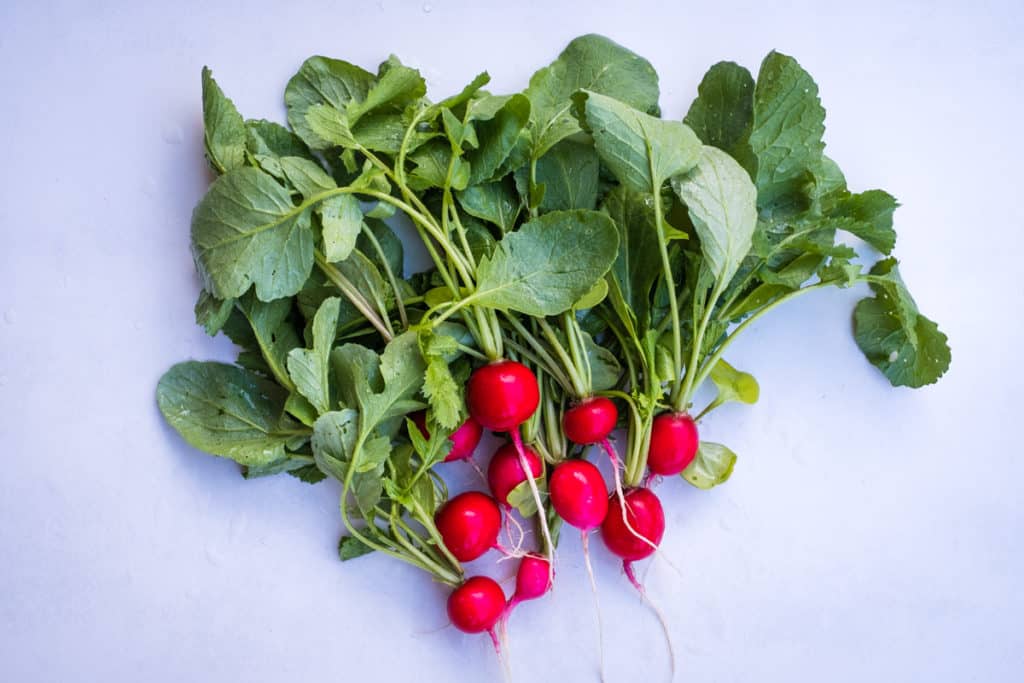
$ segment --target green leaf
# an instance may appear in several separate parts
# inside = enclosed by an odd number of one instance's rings
[[[220,174],[245,166],[246,134],[245,123],[232,101],[226,97],[214,79],[209,68],[204,67],[202,71],[202,89],[204,132],[204,144],[206,156],[212,168]]]
[[[348,102],[347,109],[349,123],[354,126],[366,113],[381,109],[389,109],[400,110],[410,103],[424,96],[426,92],[426,85],[419,71],[402,65],[398,58],[393,55],[380,66],[377,80],[369,89],[364,98],[355,97]]]
[[[342,111],[329,105],[321,104],[314,104],[304,111],[304,126],[316,142],[309,145],[315,149],[325,149],[334,146],[349,148],[355,148],[359,145]]]
[[[791,57],[773,51],[763,60],[754,91],[754,122],[749,138],[750,147],[757,160],[755,180],[758,191],[758,206],[763,210],[787,195],[800,194],[808,176],[820,162],[824,146],[822,140],[825,112],[820,103],[817,87],[810,75]]]
[[[639,326],[639,335],[643,335],[650,318],[650,299],[653,286],[662,271],[659,255],[658,238],[654,221],[653,200],[650,194],[633,192],[619,185],[606,195],[602,208],[613,220],[618,231],[619,247],[610,275],[615,285],[612,289],[613,296],[620,296],[624,307],[616,307],[621,317],[628,311],[635,324]],[[628,327],[631,323],[631,319],[623,320]]]
[[[854,334],[856,342],[868,360],[882,371],[893,385],[917,388],[936,382],[948,369],[951,358],[948,340],[933,321],[921,314],[900,276],[895,259],[888,258],[878,262],[869,272],[878,278],[869,282],[876,297],[861,300],[856,306],[854,316]]]
[[[728,153],[748,169],[752,171],[751,152],[748,141],[753,122],[754,80],[748,70],[732,62],[719,62],[709,69],[698,88],[698,97],[692,104],[684,120],[694,131],[704,144],[716,147]]]
[[[303,198],[308,200],[320,194],[336,188],[336,183],[322,168],[312,161],[299,157],[281,157],[279,161],[280,167],[287,180],[302,194]]]
[[[235,299],[218,300],[203,289],[200,294],[194,308],[195,319],[197,324],[202,326],[208,335],[215,336],[223,327],[234,308]]]
[[[598,155],[592,146],[566,140],[556,145],[537,161],[536,172],[537,183],[542,184],[545,189],[538,208],[543,211],[583,209],[594,209],[597,203],[599,184],[599,171],[600,165]]]
[[[477,185],[471,185],[457,194],[458,201],[464,211],[475,217],[489,222],[499,227],[503,234],[512,230],[521,208],[520,201],[508,179]]]
[[[706,490],[723,483],[729,479],[732,473],[737,457],[734,452],[723,445],[715,443],[701,441],[699,447],[698,452],[695,458],[681,474],[684,479],[697,488]]]
[[[442,188],[446,186],[449,172],[449,165],[453,163],[451,146],[446,142],[439,140],[434,140],[424,145],[407,158],[416,166],[407,174],[407,183],[409,187],[417,191],[421,191],[432,188]],[[463,190],[469,185],[470,167],[462,158],[455,156],[451,179],[451,188],[455,190]]]
[[[537,506],[532,494],[532,490],[528,481],[524,480],[510,491],[507,497],[508,504],[512,507],[516,509],[520,516],[524,518],[528,518],[534,515],[537,511]],[[538,479],[537,482],[538,487],[542,490],[542,480]]]
[[[204,287],[215,297],[222,299],[239,297],[251,286],[255,286],[257,296],[264,301],[293,295],[302,287],[313,265],[313,243],[308,209],[293,206],[289,193],[268,175],[252,168],[240,168],[216,179],[193,213],[191,229],[192,249]]]
[[[286,411],[308,427],[312,427],[319,415],[317,409],[304,397],[298,393],[291,393],[286,401],[285,406]]]
[[[245,122],[247,133],[247,148],[250,154],[277,157],[310,157],[309,149],[296,135],[286,128],[276,123],[260,119],[262,120],[249,120]]]
[[[323,302],[313,321],[313,345],[311,349],[295,348],[289,354],[287,360],[288,370],[298,392],[307,399],[321,415],[332,408],[329,358],[335,335],[339,313],[340,299],[333,297]]]
[[[701,143],[691,129],[682,122],[665,120],[650,116],[615,99],[589,91],[582,91],[576,98],[581,117],[585,118],[587,127],[593,136],[596,149],[602,160],[619,180],[630,189],[640,192],[657,192],[667,178],[690,171],[701,157]]]
[[[319,470],[315,464],[309,464],[304,466],[288,470],[288,474],[308,484],[315,484],[323,481],[327,476]]]
[[[350,102],[364,102],[376,79],[372,74],[359,67],[344,61],[315,56],[305,61],[298,72],[289,82],[285,91],[285,101],[288,112],[288,120],[296,134],[312,149],[321,150],[329,148],[339,143],[314,130],[307,119],[310,109],[318,105],[328,105],[339,113],[347,110]],[[342,121],[347,127],[347,121],[340,116],[337,121]]]
[[[251,291],[237,301],[237,314],[230,317],[224,328],[225,333],[237,344],[248,351],[240,356],[239,363],[247,368],[267,373],[290,392],[294,388],[286,368],[286,359],[291,350],[300,346],[300,340],[294,328],[287,319],[291,311],[292,300],[284,298],[269,302],[261,302]]]
[[[370,260],[379,270],[390,269],[398,277],[402,276],[404,264],[404,248],[402,242],[388,224],[380,220],[369,218],[364,221],[365,226],[376,239],[383,253],[383,261],[365,232],[360,231],[356,244],[357,248],[370,259]]]
[[[345,536],[340,539],[338,550],[340,560],[344,562],[372,553],[374,549],[353,536]]]
[[[465,156],[471,167],[469,184],[476,184],[495,179],[498,171],[509,156],[518,141],[520,133],[526,126],[529,120],[530,102],[524,95],[513,95],[506,100],[501,108],[488,120],[476,123],[476,133],[479,143],[479,147]]]
[[[574,303],[572,308],[576,310],[586,310],[594,307],[600,304],[608,295],[608,285],[606,280],[603,279],[596,281],[593,287],[578,300]]]
[[[687,175],[672,178],[672,187],[688,208],[689,216],[700,239],[702,252],[707,266],[722,286],[730,280],[750,250],[752,237],[757,226],[756,191],[746,172],[732,157],[715,147],[705,146],[695,169]]]
[[[361,232],[363,216],[358,200],[351,194],[342,194],[330,198],[320,204],[318,208],[323,228],[324,255],[328,261],[335,262],[346,260],[354,249]]]
[[[870,190],[865,192],[848,196],[839,202],[837,207],[830,213],[830,217],[844,219],[838,226],[869,243],[872,247],[885,254],[890,254],[896,243],[896,234],[893,228],[893,213],[899,205],[895,198],[881,190]]]
[[[463,394],[448,365],[460,355],[456,338],[429,329],[419,330],[418,339],[421,354],[427,361],[423,382],[423,394],[428,400],[435,421],[447,430],[453,430],[462,423],[465,413]]]
[[[538,159],[557,143],[580,130],[578,122],[573,116],[571,98],[579,89],[607,95],[645,112],[656,112],[659,93],[657,74],[649,62],[605,37],[596,35],[584,35],[573,40],[552,64],[534,73],[525,94],[531,102],[530,123],[532,138],[531,158]]]
[[[607,391],[615,387],[622,373],[621,365],[613,353],[603,346],[594,341],[590,334],[583,332],[584,348],[591,371],[590,384],[591,390],[595,392]]]
[[[555,315],[568,309],[594,286],[597,280],[603,277],[615,259],[618,243],[615,225],[604,213],[580,210],[549,213],[528,222],[501,240],[493,256],[481,259],[478,269],[477,288],[465,301],[481,306],[539,316]]]
[[[724,360],[719,360],[712,368],[710,372],[710,378],[718,390],[718,395],[714,403],[719,404],[734,401],[750,404],[756,403],[759,397],[759,385],[753,375],[736,369]]]
[[[381,476],[384,469],[378,462],[371,471],[360,471],[361,467],[370,461],[376,462],[379,457],[380,447],[374,439],[369,439],[360,432],[358,411],[345,409],[324,414],[316,421],[312,441],[314,459],[319,469],[342,482],[348,479],[349,469],[355,462],[355,469],[352,473],[350,491],[356,499],[357,506],[364,516],[368,516],[380,498],[383,486]],[[368,441],[372,442],[367,450],[362,447]],[[363,461],[362,454],[368,450],[368,457]]]
[[[285,446],[302,434],[301,426],[283,414],[287,393],[276,384],[238,367],[219,363],[190,361],[174,365],[160,380],[157,389],[158,405],[167,422],[191,445],[208,453],[232,459],[243,465],[257,467],[285,458]]]

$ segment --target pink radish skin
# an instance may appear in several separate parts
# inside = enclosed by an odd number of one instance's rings
[[[565,522],[579,529],[586,531],[600,526],[608,510],[608,492],[602,476],[598,468],[586,460],[569,460],[558,465],[551,474],[549,489],[552,506]]]
[[[698,429],[692,417],[685,413],[664,413],[653,419],[647,465],[654,475],[673,476],[683,471],[695,458],[699,445]]]
[[[443,505],[435,515],[435,524],[447,549],[459,562],[468,562],[478,558],[490,549],[496,546],[501,525],[501,511],[494,499],[483,493],[475,491],[469,491],[456,496]]]
[[[467,403],[470,414],[480,425],[492,431],[503,432],[515,429],[532,415],[539,405],[539,389],[535,375],[530,369],[518,362],[507,360],[501,360],[478,368],[471,376],[467,385]]]
[[[443,462],[451,462],[468,458],[472,456],[481,439],[483,430],[480,424],[470,417],[449,436],[452,445]],[[430,434],[426,424],[426,411],[418,411],[410,416],[426,440],[430,438]]]
[[[533,600],[541,597],[552,587],[550,565],[547,559],[539,555],[531,553],[524,556],[520,561],[516,577],[516,590],[509,602],[509,609],[524,601]]]
[[[506,608],[505,596],[499,584],[489,577],[483,576],[476,576],[468,579],[451,593],[447,601],[447,614],[454,627],[465,633],[479,633],[492,631]]]
[[[492,494],[505,508],[509,507],[508,498],[509,493],[527,479],[524,472],[518,452],[514,444],[509,443],[499,448],[492,457],[487,470],[487,480]],[[524,447],[524,454],[534,479],[540,478],[543,472],[543,465],[539,456],[530,447]]]
[[[614,403],[606,397],[591,397],[566,410],[562,420],[563,431],[568,439],[577,444],[586,445],[594,444],[602,441],[608,437],[614,429],[618,418],[618,412]]]
[[[612,553],[621,558],[627,563],[643,559],[651,555],[662,540],[665,528],[665,520],[662,506],[658,498],[649,488],[637,488],[626,491],[624,495],[626,511],[629,527],[623,522],[622,515],[616,514],[608,514],[601,525],[601,532],[604,543]],[[611,499],[610,504],[617,507],[619,502]]]

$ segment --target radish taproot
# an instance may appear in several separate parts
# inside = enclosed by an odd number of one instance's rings
[[[567,438],[577,444],[586,445],[598,443],[607,438],[614,429],[618,418],[618,411],[614,403],[608,398],[599,396],[588,398],[564,411],[562,423],[564,432]]]
[[[455,496],[442,506],[435,515],[435,524],[446,548],[458,561],[465,562],[477,559],[491,548],[496,547],[501,524],[501,512],[495,500],[482,492],[470,491]]]
[[[481,439],[483,430],[480,424],[472,417],[468,417],[458,428],[449,435],[449,439],[452,445],[443,462],[451,462],[468,458],[472,456]],[[425,439],[430,439],[430,433],[426,421],[426,411],[420,411],[412,414],[411,418]]]
[[[565,522],[583,531],[587,531],[600,526],[606,515],[608,508],[608,492],[602,476],[598,468],[586,460],[570,460],[557,465],[551,475],[549,485],[552,506]]]
[[[654,475],[673,476],[683,471],[695,458],[699,445],[698,429],[692,417],[685,413],[664,413],[655,418],[652,424],[647,466]]]
[[[506,608],[506,601],[504,593],[499,584],[487,576],[475,576],[467,579],[450,594],[447,601],[447,614],[452,624],[462,632],[473,634],[492,631]]]
[[[512,490],[524,482],[527,478],[517,450],[514,444],[509,443],[500,447],[493,456],[488,466],[487,479],[490,490],[495,499],[505,507],[509,507],[508,497]],[[541,477],[543,473],[543,463],[534,450],[528,447],[524,447],[524,454],[529,466],[530,472],[535,479]]]
[[[661,542],[665,528],[665,520],[662,505],[656,495],[649,488],[636,488],[625,491],[623,500],[626,510],[628,525],[621,515],[609,514],[605,517],[601,526],[601,534],[605,544],[611,552],[626,562],[633,562],[650,556]],[[616,501],[611,499],[610,504],[615,505]]]
[[[466,401],[471,416],[482,426],[492,431],[503,432],[515,429],[532,415],[539,405],[540,395],[536,377],[530,369],[520,363],[509,360],[501,360],[480,367],[471,375],[466,388]]]

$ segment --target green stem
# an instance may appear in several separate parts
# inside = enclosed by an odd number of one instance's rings
[[[575,395],[574,398],[580,398],[585,397],[588,393],[588,387],[583,382],[571,357],[559,341],[553,328],[549,325],[545,319],[539,318],[537,321],[548,342],[549,345],[554,351],[562,363],[562,368],[570,380]]]
[[[702,317],[691,343],[691,357],[686,367],[685,379],[680,393],[672,395],[673,408],[678,414],[688,406],[692,390],[700,384],[695,381],[698,370],[698,363],[707,326],[710,321],[716,303],[725,285],[717,284],[712,291],[710,296],[706,303]]]
[[[709,357],[703,364],[694,382],[694,387],[699,387],[707,378],[715,364],[723,357],[725,351],[738,335],[757,320],[764,314],[785,302],[789,301],[809,292],[831,286],[831,283],[818,283],[791,292],[777,299],[759,310],[735,328]],[[866,281],[868,276],[863,276],[857,280]]]
[[[368,302],[353,284],[332,264],[328,261],[321,251],[315,249],[314,256],[317,264],[326,277],[336,286],[367,320],[382,336],[386,342],[390,342],[394,335],[383,323],[381,319]]]
[[[660,187],[656,187],[653,195],[655,218],[659,249],[663,268],[663,275],[669,298],[669,306],[672,323],[673,343],[673,355],[674,371],[672,396],[674,400],[680,394],[681,388],[680,375],[682,371],[682,339],[675,285],[665,235],[664,221],[662,213],[662,205],[660,193]],[[653,161],[651,171],[654,176]]]
[[[369,240],[375,251],[385,271],[385,274],[393,290],[399,315],[403,328],[408,328],[408,318],[400,289],[398,285],[397,277],[393,271],[376,236],[365,222],[361,224],[363,232]]]

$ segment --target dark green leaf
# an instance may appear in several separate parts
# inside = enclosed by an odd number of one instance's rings
[[[368,554],[374,552],[374,549],[364,543],[357,538],[352,536],[345,536],[340,539],[338,551],[341,561],[348,561]]]
[[[468,187],[457,194],[460,205],[470,215],[497,225],[503,234],[512,230],[521,207],[519,199],[508,179]]]
[[[684,120],[694,131],[704,144],[716,147],[728,153],[750,171],[752,167],[752,154],[748,142],[753,120],[754,81],[748,70],[732,62],[719,62],[709,69],[698,88],[698,97],[692,104]]]
[[[333,297],[323,302],[313,321],[313,343],[311,349],[296,348],[289,353],[287,359],[287,367],[296,389],[303,396],[322,414],[331,410],[333,404],[330,379],[331,371],[329,358],[335,335],[339,313],[340,299]]]
[[[200,291],[200,295],[194,308],[196,323],[202,326],[208,335],[214,336],[221,330],[228,319],[235,305],[235,299],[218,300],[204,289]]]
[[[345,112],[350,102],[363,102],[375,81],[372,74],[348,62],[316,56],[306,60],[298,72],[289,82],[285,91],[285,101],[288,111],[288,120],[296,134],[312,149],[326,149],[339,143],[315,132],[306,119],[309,110],[316,105],[328,105],[338,112]]]
[[[594,209],[597,203],[599,184],[599,161],[598,154],[592,146],[568,140],[564,140],[553,147],[536,162],[536,181],[546,187],[539,207],[542,211],[584,209]]]

